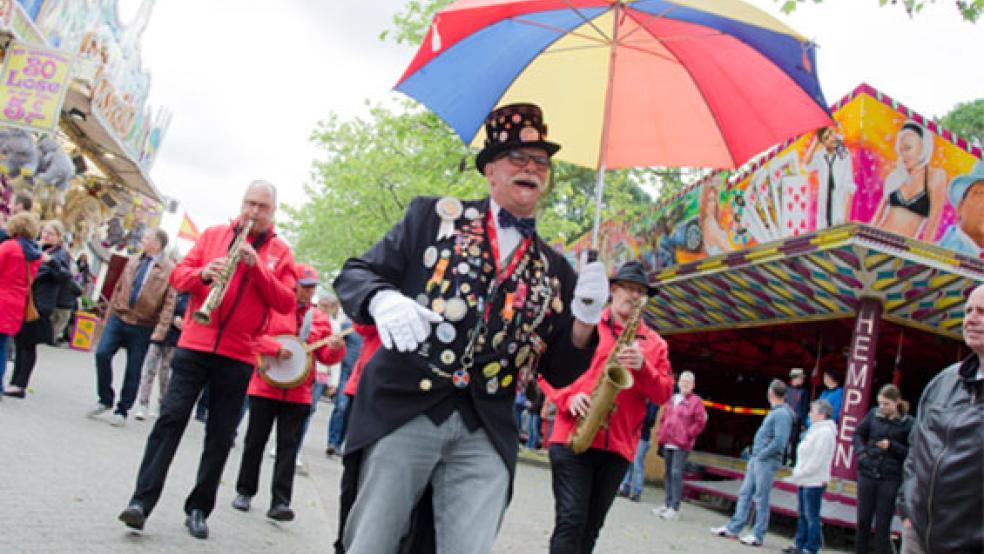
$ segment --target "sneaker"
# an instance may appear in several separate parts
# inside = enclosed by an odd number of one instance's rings
[[[298,459],[297,458],[296,463],[295,474],[302,476],[308,476],[308,471],[305,465],[302,460]]]
[[[734,538],[737,536],[728,530],[727,526],[719,526],[721,527],[710,528],[710,532],[715,535],[722,537],[730,538]]]
[[[762,541],[757,538],[751,534],[746,534],[739,539],[739,542],[747,546],[762,546]]]
[[[653,507],[652,512],[655,516],[659,517],[662,517],[662,515],[668,508],[665,506],[659,506],[661,507],[654,508]]]
[[[144,421],[147,417],[147,408],[144,406],[140,406],[137,410],[135,414],[135,419],[139,421]]]
[[[269,450],[268,455],[271,458],[276,458],[276,451],[277,453],[276,447],[273,447]]]
[[[638,503],[641,502],[641,493],[630,494],[629,499],[630,501]]]
[[[664,520],[674,521],[679,520],[679,514],[677,510],[670,508],[666,508],[660,516]]]
[[[125,424],[125,416],[119,413],[115,413],[110,416],[108,421],[111,426],[118,427],[123,427]]]
[[[622,497],[627,498],[630,496],[629,491],[625,490],[626,489],[619,488],[616,494],[618,497]]]
[[[112,408],[111,407],[101,403],[97,402],[93,407],[86,411],[86,417],[91,418],[95,418],[108,411]]]

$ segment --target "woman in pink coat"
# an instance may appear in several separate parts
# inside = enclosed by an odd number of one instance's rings
[[[40,224],[36,216],[29,212],[22,212],[10,217],[5,228],[9,237],[0,244],[0,395],[3,391],[3,378],[7,363],[6,347],[10,337],[17,334],[23,323],[30,284],[41,265],[41,252],[34,239],[39,233]]]
[[[706,425],[707,417],[701,397],[693,393],[695,378],[693,372],[685,371],[680,374],[678,382],[679,391],[662,407],[662,418],[657,440],[663,454],[665,470],[664,474],[665,506],[653,510],[656,515],[667,520],[676,520],[682,499],[683,469],[689,453],[694,447],[695,441]]]

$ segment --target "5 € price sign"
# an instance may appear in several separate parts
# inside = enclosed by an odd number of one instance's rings
[[[9,45],[0,78],[0,123],[11,125],[31,130],[46,131],[55,131],[60,112],[68,86],[72,58],[61,52],[43,49],[15,42]]]

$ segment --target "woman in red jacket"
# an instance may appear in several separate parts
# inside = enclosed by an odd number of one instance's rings
[[[264,449],[275,421],[277,425],[277,440],[274,473],[271,484],[271,505],[266,517],[281,521],[294,520],[294,513],[289,507],[301,433],[310,411],[312,399],[312,388],[315,377],[314,359],[326,365],[338,363],[345,355],[343,338],[330,337],[326,344],[313,351],[309,364],[307,377],[301,384],[288,388],[275,387],[260,377],[259,369],[254,371],[248,389],[250,414],[236,489],[238,494],[231,505],[238,510],[249,511],[251,498],[257,493],[260,467]],[[281,314],[271,310],[268,330],[258,340],[260,354],[288,360],[292,354],[275,338],[279,335],[297,336],[310,345],[333,334],[329,317],[313,306],[311,300],[319,282],[317,273],[310,265],[298,264],[295,273],[297,280],[296,292],[297,307],[294,313]]]
[[[657,440],[663,455],[665,466],[664,476],[665,506],[652,510],[656,515],[667,520],[675,520],[679,518],[678,514],[682,495],[684,465],[689,454],[693,449],[695,441],[706,425],[707,418],[702,398],[693,393],[695,382],[694,374],[688,370],[680,374],[678,382],[679,390],[662,408],[662,418]]]
[[[571,385],[562,389],[554,389],[544,382],[544,393],[558,406],[549,448],[555,504],[555,526],[550,543],[550,552],[554,554],[590,553],[593,549],[606,515],[615,497],[619,485],[634,456],[646,411],[646,399],[658,404],[667,400],[672,392],[672,379],[666,342],[642,320],[638,325],[635,340],[616,354],[618,362],[630,371],[634,380],[632,387],[621,391],[616,398],[616,408],[603,428],[597,434],[587,451],[577,455],[567,446],[579,420],[589,414],[592,391],[623,328],[641,298],[656,295],[657,289],[649,287],[645,271],[639,262],[626,262],[611,280],[611,306],[606,309],[598,326],[599,341],[589,369]]]
[[[0,243],[0,283],[4,283],[0,290],[0,394],[3,394],[3,378],[7,363],[7,355],[6,348],[9,338],[17,334],[21,328],[25,316],[29,287],[41,264],[41,251],[33,239],[39,234],[40,224],[36,216],[28,212],[22,212],[10,217],[5,228],[10,239]]]

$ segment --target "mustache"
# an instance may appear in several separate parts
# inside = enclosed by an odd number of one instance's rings
[[[545,184],[543,179],[541,179],[537,174],[530,173],[513,176],[510,180],[510,184],[517,184],[522,186],[526,184],[533,184],[537,188],[542,190]]]

